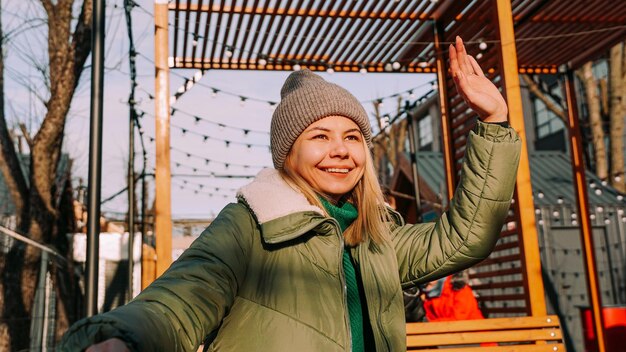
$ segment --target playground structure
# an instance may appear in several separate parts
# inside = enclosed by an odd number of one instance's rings
[[[601,307],[591,230],[580,133],[572,76],[573,71],[626,37],[626,2],[598,1],[591,6],[582,0],[518,0],[454,1],[450,0],[382,1],[277,1],[261,0],[237,2],[176,0],[172,2],[157,0],[155,4],[156,144],[155,196],[156,274],[162,273],[171,263],[171,236],[169,129],[170,108],[169,69],[180,69],[281,70],[308,68],[315,71],[360,72],[437,73],[446,186],[449,197],[453,194],[465,148],[465,136],[477,121],[447,76],[446,49],[458,34],[462,37],[489,77],[503,92],[509,106],[509,123],[525,141],[525,131],[518,73],[563,74],[567,82],[568,132],[572,169],[574,175],[582,244],[593,325],[599,351],[605,351]],[[493,254],[479,268],[481,277],[495,293],[488,298],[496,303],[489,313],[505,317],[525,316],[535,318],[548,317],[543,284],[527,150],[523,148],[513,204],[507,222],[513,224],[505,230]]]

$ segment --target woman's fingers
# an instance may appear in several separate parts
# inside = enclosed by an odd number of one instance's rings
[[[468,58],[468,55],[465,48],[462,40],[460,36],[456,36],[456,52],[459,64],[460,69],[466,74],[470,74],[474,73],[472,66]]]
[[[454,46],[455,45],[450,44],[449,49],[450,70],[450,72],[453,78],[457,76],[458,72],[460,71],[456,50]]]
[[[469,60],[473,69],[474,73],[480,76],[484,76],[484,74],[480,66],[476,60],[473,56],[468,56],[469,58]]]

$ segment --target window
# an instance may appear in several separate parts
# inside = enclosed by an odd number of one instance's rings
[[[432,118],[429,114],[420,119],[418,123],[418,127],[419,135],[418,134],[419,142],[418,144],[419,146],[418,150],[431,145],[433,141]]]
[[[537,139],[541,139],[560,131],[564,130],[564,123],[556,114],[549,110],[543,102],[538,97],[532,97],[535,120],[535,126],[537,135]],[[561,96],[560,86],[558,84],[554,84],[549,89],[552,96],[559,97]]]

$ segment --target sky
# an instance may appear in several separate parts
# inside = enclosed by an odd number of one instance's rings
[[[280,89],[289,72],[210,70],[171,106],[176,110],[171,119],[172,214],[174,218],[213,218],[227,203],[235,201],[236,190],[251,179],[210,177],[211,173],[218,175],[254,175],[263,167],[272,167],[269,150],[269,129],[272,111],[267,101],[280,101]],[[33,62],[44,67],[47,54],[46,30],[43,11],[38,1],[7,0],[2,3],[2,25],[9,42],[5,45],[5,112],[10,126],[22,122],[35,132],[45,113],[45,108],[38,96],[45,98],[48,93]],[[126,186],[128,158],[129,110],[127,103],[131,85],[128,58],[129,43],[122,0],[108,0],[106,6],[105,63],[101,199],[105,200]],[[372,74],[323,72],[322,76],[328,81],[339,84],[355,95],[373,119],[373,100],[383,99],[382,113],[394,116],[397,106],[395,94],[400,94],[407,99],[413,99],[429,91],[435,76],[431,74],[382,73]],[[153,1],[140,0],[132,12],[132,32],[137,52],[137,110],[144,113],[141,119],[143,138],[148,157],[147,171],[152,172],[155,163],[154,144],[151,140],[154,135],[154,72]],[[89,162],[90,79],[90,58],[68,115],[63,150],[74,159],[72,173],[75,188],[82,179],[86,186]],[[102,205],[103,214],[120,219],[127,210],[127,194],[123,193]],[[197,70],[174,69],[170,73],[170,90],[173,95],[184,83],[185,79],[193,77]],[[140,136],[137,132],[135,170],[140,171],[142,162]],[[150,203],[152,200],[154,183],[150,180]],[[240,96],[248,98],[243,105]],[[213,89],[219,89],[218,95],[214,96]],[[415,96],[409,97],[409,89]]]

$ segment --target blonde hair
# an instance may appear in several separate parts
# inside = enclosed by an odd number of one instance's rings
[[[351,192],[346,195],[346,200],[353,204],[358,212],[358,216],[348,228],[343,233],[346,245],[355,246],[369,239],[375,244],[382,244],[388,240],[388,226],[384,223],[390,220],[390,216],[384,206],[384,198],[374,169],[372,157],[364,140],[363,146],[366,150],[364,170],[363,175]],[[294,189],[301,192],[311,204],[320,208],[328,215],[319,197],[324,195],[319,193],[301,176],[291,169],[291,158],[292,152],[290,151],[286,158],[283,168],[279,171],[284,180]]]

